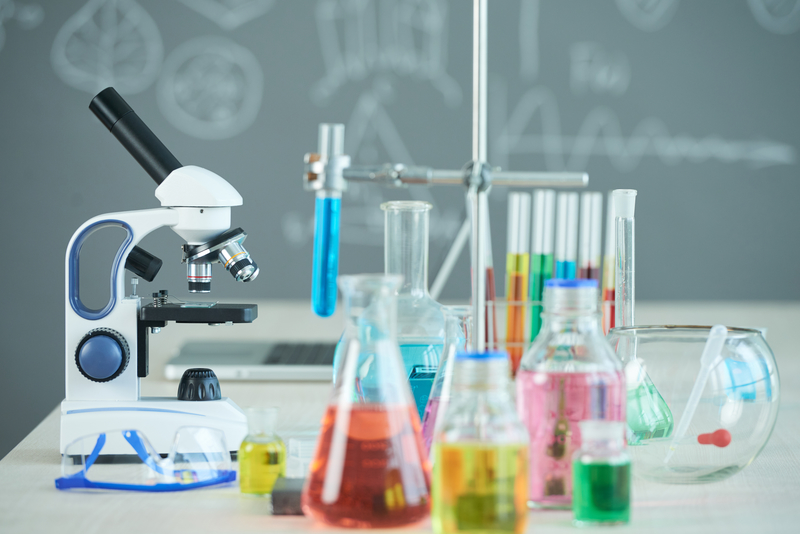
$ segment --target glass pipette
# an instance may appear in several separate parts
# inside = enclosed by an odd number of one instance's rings
[[[614,327],[615,311],[615,264],[614,260],[615,246],[615,224],[614,201],[612,192],[608,192],[607,199],[606,230],[603,263],[602,292],[601,294],[602,304],[603,333],[606,334]]]
[[[630,326],[634,325],[634,296],[635,256],[634,252],[635,234],[634,214],[637,191],[628,189],[613,190],[615,217],[616,251],[616,260],[615,323],[615,327]]]
[[[684,411],[674,435],[666,456],[663,461],[667,464],[676,449],[678,442],[682,439],[686,432],[699,402],[701,395],[709,376],[714,363],[720,355],[726,339],[727,331],[726,327],[722,325],[715,325],[711,329],[700,359],[700,369]]]
[[[507,254],[506,263],[506,299],[508,303],[506,319],[506,346],[510,359],[512,376],[515,375],[522,355],[525,331],[525,308],[524,303],[528,294],[530,213],[531,209],[531,196],[527,193],[511,192],[508,198]]]
[[[578,211],[579,197],[578,193],[570,193],[562,192],[557,195],[557,216],[555,249],[556,271],[555,278],[564,279],[576,279],[576,269],[578,230]]]
[[[578,278],[600,280],[600,257],[602,222],[602,193],[594,192],[585,192],[580,195],[580,214],[579,261]]]
[[[532,310],[530,340],[532,341],[538,334],[541,328],[542,296],[545,281],[553,278],[554,266],[554,238],[556,193],[552,190],[534,190],[533,195],[531,262],[531,273],[529,285],[530,299],[533,303]]]

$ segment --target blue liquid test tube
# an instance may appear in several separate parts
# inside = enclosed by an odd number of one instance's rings
[[[321,190],[317,192],[316,198],[312,280],[312,309],[319,317],[329,317],[334,313],[337,299],[337,280],[339,260],[340,227],[341,207],[341,192]]]

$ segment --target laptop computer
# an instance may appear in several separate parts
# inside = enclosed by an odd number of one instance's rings
[[[179,380],[187,368],[203,367],[212,369],[219,379],[228,380],[303,381],[331,381],[333,374],[333,360],[336,343],[252,342],[229,342],[197,341],[184,344],[176,357],[170,359],[165,367],[165,377],[170,380]]]

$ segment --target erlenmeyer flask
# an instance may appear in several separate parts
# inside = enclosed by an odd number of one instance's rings
[[[347,321],[342,343],[342,356],[337,378],[325,416],[302,498],[303,511],[311,517],[334,526],[366,528],[390,528],[414,523],[428,516],[430,508],[430,468],[420,434],[420,422],[404,372],[396,336],[396,292],[402,280],[401,276],[360,275],[340,277],[339,282]]]
[[[393,201],[381,204],[381,208],[385,213],[385,274],[390,275],[403,275],[403,283],[397,290],[398,300],[397,331],[402,359],[420,419],[422,418],[438,367],[443,348],[445,333],[444,308],[429,295],[427,282],[428,268],[429,214],[432,207],[431,203],[416,201]]]
[[[453,368],[455,360],[455,354],[460,351],[466,351],[470,348],[472,332],[472,308],[468,306],[444,306],[446,321],[445,347],[442,356],[430,393],[422,422],[422,435],[426,450],[429,452],[437,424],[441,424],[440,414],[444,414],[450,399]]]

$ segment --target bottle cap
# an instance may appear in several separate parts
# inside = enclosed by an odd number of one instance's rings
[[[466,351],[464,352],[458,352],[456,355],[456,359],[461,360],[483,360],[505,358],[507,359],[509,357],[507,352],[503,351],[494,351],[474,352]]]
[[[598,286],[597,280],[593,279],[549,279],[545,281],[545,287],[552,288],[597,288]]]
[[[625,433],[625,422],[621,421],[593,420],[587,420],[578,422],[581,434],[581,439],[583,442],[590,441],[611,441],[622,440]]]
[[[615,217],[624,218],[634,218],[635,202],[637,194],[637,191],[632,189],[619,189],[613,191]]]

